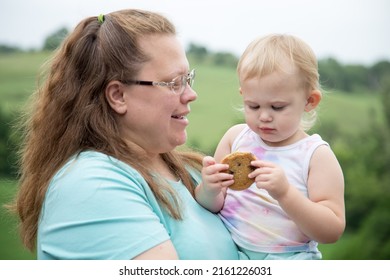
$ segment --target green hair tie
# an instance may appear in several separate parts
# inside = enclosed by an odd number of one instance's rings
[[[105,18],[103,14],[100,14],[98,17],[98,22],[101,24],[104,22]]]

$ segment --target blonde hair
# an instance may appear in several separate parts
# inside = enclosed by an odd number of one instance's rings
[[[317,59],[311,47],[301,39],[291,35],[279,34],[271,34],[256,39],[250,43],[242,55],[238,63],[237,70],[240,84],[246,80],[254,78],[261,78],[274,72],[285,72],[292,68],[286,63],[290,62],[298,71],[298,73],[302,79],[302,85],[307,93],[313,90],[320,90],[318,67]],[[316,111],[313,110],[305,114],[301,122],[301,127],[305,130],[309,130],[315,123],[317,115]]]
[[[93,150],[107,154],[125,162],[132,166],[145,178],[160,204],[176,219],[180,219],[179,203],[172,188],[164,186],[155,181],[150,173],[144,150],[135,144],[129,144],[122,139],[112,110],[105,98],[104,91],[109,81],[133,78],[148,59],[137,44],[140,37],[153,34],[176,35],[175,27],[164,17],[155,13],[139,10],[123,10],[104,15],[104,21],[95,16],[87,18],[79,23],[75,29],[65,40],[52,59],[50,68],[43,84],[34,94],[33,106],[23,125],[24,139],[21,151],[19,191],[13,209],[18,212],[20,219],[20,232],[24,245],[32,251],[35,247],[39,216],[47,188],[52,177],[71,156],[86,150]],[[193,195],[195,184],[185,167],[191,166],[199,170],[202,156],[196,152],[174,151],[161,155],[169,167],[176,173]]]

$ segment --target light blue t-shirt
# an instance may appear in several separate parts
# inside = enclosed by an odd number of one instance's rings
[[[169,239],[173,242],[180,259],[238,259],[239,255],[237,249],[229,233],[218,216],[208,211],[199,205],[181,182],[170,182],[180,197],[183,220],[175,220],[159,205],[147,183],[136,170],[121,161],[98,152],[84,152],[68,161],[53,178],[46,193],[39,221],[38,229],[37,250],[38,259],[131,259],[143,252]],[[199,181],[201,176],[197,173],[193,173],[194,180]]]

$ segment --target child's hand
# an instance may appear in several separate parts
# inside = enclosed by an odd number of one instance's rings
[[[252,162],[251,165],[257,168],[254,171],[248,175],[251,178],[255,178],[256,187],[267,190],[268,192],[274,199],[279,200],[282,196],[286,194],[290,186],[286,176],[283,169],[279,166],[271,162],[257,160]]]
[[[204,190],[210,193],[216,194],[222,191],[224,192],[228,186],[234,183],[233,176],[232,174],[222,172],[229,168],[229,165],[225,164],[216,163],[215,159],[209,156],[205,156],[202,163],[203,165],[202,172],[202,176],[203,186]]]
[[[228,169],[230,165],[216,163],[215,159],[209,156],[205,156],[202,162],[202,166],[203,165],[201,174],[202,176],[202,182],[195,190],[195,197],[198,202],[204,207],[212,212],[217,213],[223,208],[226,192],[227,187],[233,183],[234,183],[233,177],[234,176],[228,173],[224,173],[223,171]]]

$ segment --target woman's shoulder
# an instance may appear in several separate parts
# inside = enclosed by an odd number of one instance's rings
[[[128,185],[131,181],[134,184],[141,185],[145,184],[143,177],[133,168],[127,164],[111,156],[95,151],[85,151],[73,156],[66,163],[55,175],[51,181],[51,185],[65,185],[70,188],[73,186],[78,188],[81,186],[93,186],[97,183],[101,184],[101,182],[112,184],[118,184],[122,182]]]
[[[129,165],[116,158],[100,152],[94,151],[84,151],[70,158],[67,162],[62,168],[62,172],[76,172],[82,168],[82,172],[91,171],[97,172],[100,170],[123,170],[130,173],[139,173]]]

